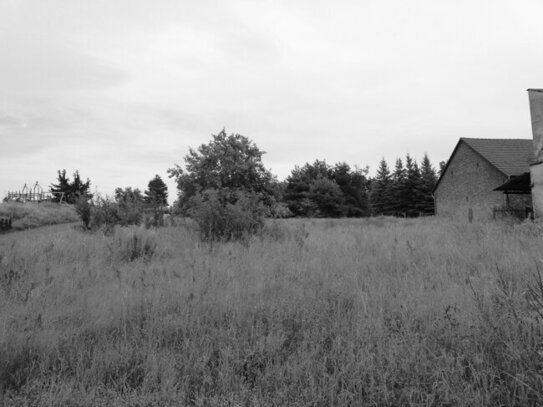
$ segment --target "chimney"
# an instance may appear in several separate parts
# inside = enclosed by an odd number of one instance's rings
[[[530,169],[532,192],[532,197],[534,214],[536,218],[543,218],[543,89],[528,89],[532,127],[534,154],[535,161],[531,164]]]

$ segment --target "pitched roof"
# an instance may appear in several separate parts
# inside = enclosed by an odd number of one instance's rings
[[[463,141],[500,171],[507,176],[513,176],[522,174],[530,171],[530,164],[534,159],[534,149],[532,139],[491,139],[469,138],[462,138],[459,140]]]
[[[438,180],[433,190],[435,192],[441,180],[457,150],[461,143],[464,143],[506,176],[517,176],[530,171],[530,165],[534,160],[534,149],[532,139],[494,139],[472,138],[460,138]]]

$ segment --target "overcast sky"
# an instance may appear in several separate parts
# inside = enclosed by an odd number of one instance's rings
[[[392,165],[395,159],[409,153],[419,161],[425,151],[435,165],[447,159],[459,137],[531,138],[527,88],[543,87],[543,1],[413,0],[301,1],[75,0],[0,0],[0,194],[38,181],[45,188],[55,181],[57,169],[78,170],[101,194],[111,194],[116,187],[145,187],[155,173],[166,179],[173,197],[173,181],[167,179],[166,169],[180,163],[190,147],[199,147],[222,129],[247,136],[266,152],[263,163],[283,180],[295,166],[323,158],[331,164],[341,161],[362,167],[369,165],[372,175],[382,156]]]

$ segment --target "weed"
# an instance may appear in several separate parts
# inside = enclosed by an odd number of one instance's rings
[[[431,218],[413,220],[379,218],[366,220],[275,220],[245,243],[216,241],[213,245],[203,244],[192,229],[193,220],[179,220],[180,226],[157,229],[133,226],[113,228],[112,235],[77,232],[66,226],[1,235],[0,248],[0,404],[13,405],[397,405],[492,405],[534,406],[543,404],[543,275],[532,259],[540,257],[543,236],[527,225],[459,225]]]
[[[118,254],[121,261],[131,262],[139,259],[148,260],[153,256],[157,248],[156,233],[140,227],[138,228],[123,228],[117,229],[115,237],[116,247],[113,251]]]

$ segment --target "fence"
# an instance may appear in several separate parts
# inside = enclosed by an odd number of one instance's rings
[[[533,219],[534,217],[533,212],[533,208],[529,207],[523,208],[493,208],[493,218],[498,219],[508,217],[512,217],[520,219]]]
[[[37,193],[30,192],[26,193],[18,192],[8,192],[7,197],[9,201],[25,202],[29,201],[36,202],[48,201],[52,201],[53,197],[52,193],[46,192],[35,192]]]
[[[35,202],[52,201],[54,197],[53,197],[52,193],[48,191],[44,192],[42,187],[36,182],[33,189],[29,189],[26,184],[24,186],[22,190],[17,192],[8,192],[7,197],[6,197],[8,201],[25,202]]]

